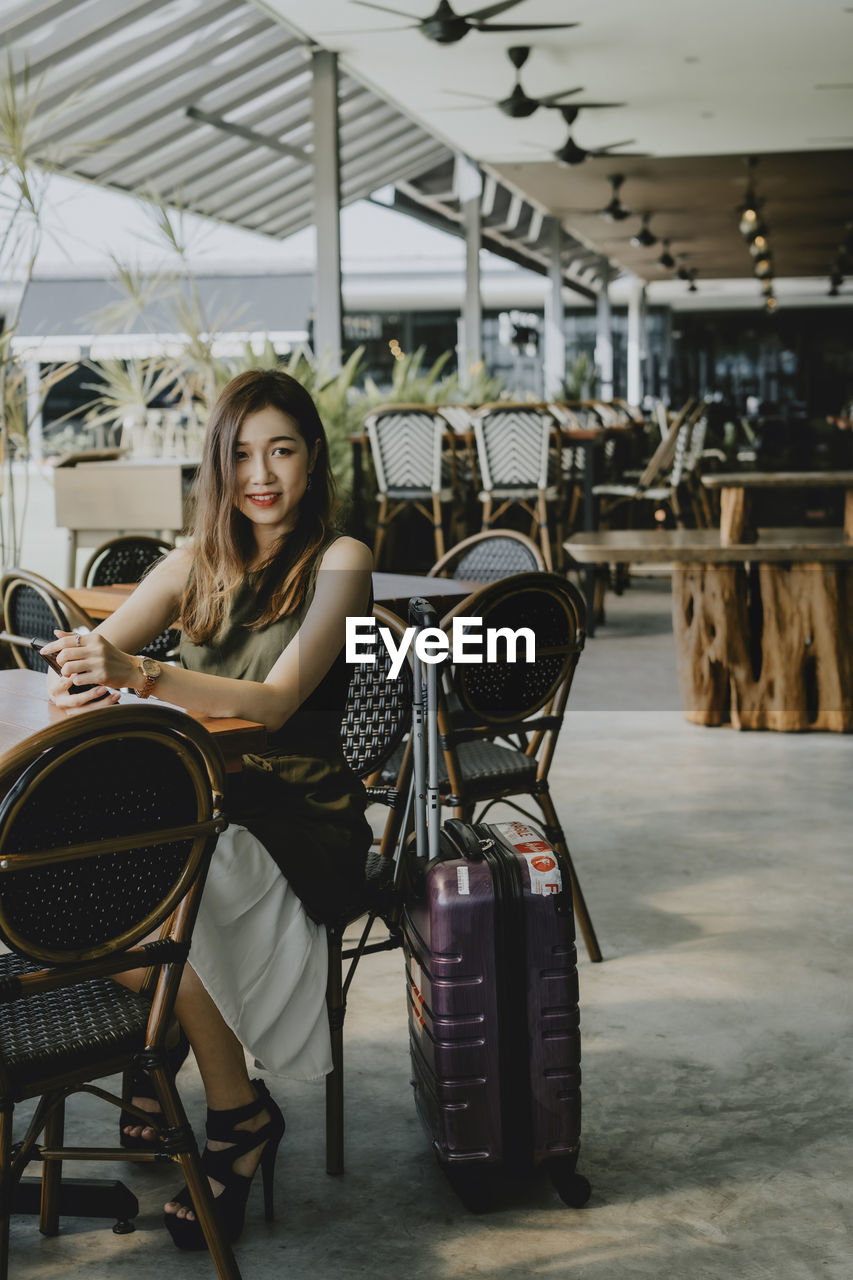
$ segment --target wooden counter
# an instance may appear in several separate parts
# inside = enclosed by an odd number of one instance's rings
[[[853,731],[853,544],[840,529],[761,529],[754,543],[721,546],[717,530],[611,531],[573,535],[564,546],[578,564],[655,563],[673,566],[673,626],[677,649],[679,682],[687,720],[698,724],[787,731],[816,730]]]

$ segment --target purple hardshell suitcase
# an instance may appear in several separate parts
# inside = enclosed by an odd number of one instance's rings
[[[415,871],[410,870],[402,928],[408,979],[410,1044],[416,1105],[440,1163],[461,1198],[473,1211],[488,1208],[499,1174],[522,1175],[544,1165],[565,1203],[582,1206],[591,1194],[588,1181],[576,1172],[580,1134],[580,1048],[577,971],[569,874],[550,844],[528,820],[470,824],[452,818],[441,826],[437,787],[434,666],[425,677],[415,660]],[[410,621],[431,624],[432,610],[414,601]],[[432,773],[426,786],[427,758]]]

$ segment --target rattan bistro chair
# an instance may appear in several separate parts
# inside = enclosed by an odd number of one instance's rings
[[[30,645],[31,638],[54,640],[54,629],[69,631],[79,627],[90,630],[96,625],[93,619],[59,588],[40,576],[22,569],[12,569],[0,579],[0,595],[3,612],[3,640],[10,645],[14,660],[19,667],[44,672],[48,670],[47,664]]]
[[[171,542],[142,535],[128,535],[112,538],[97,548],[84,568],[81,585],[95,587],[139,582],[155,563],[174,548]],[[175,656],[180,640],[180,630],[168,627],[139,652],[162,662]]]
[[[162,1131],[163,1149],[182,1168],[219,1278],[238,1280],[240,1274],[228,1244],[222,1239],[194,1138],[167,1064],[166,1039],[173,1020],[173,1007],[212,850],[225,821],[219,809],[225,781],[224,761],[211,736],[192,718],[166,708],[117,706],[66,717],[4,756],[0,786],[0,935],[11,951],[0,959],[0,1279],[8,1275],[9,1211],[17,1182],[29,1159],[42,1159],[41,1231],[50,1236],[58,1233],[62,1161],[74,1159],[158,1159],[157,1153],[66,1147],[63,1142],[65,1098],[83,1091],[123,1107],[121,1098],[92,1083],[136,1065],[150,1073],[162,1111],[162,1124],[146,1112],[139,1116]],[[12,1147],[14,1105],[34,1097],[39,1100],[23,1141]],[[143,969],[143,983],[138,994],[110,979],[112,974]]]
[[[390,678],[391,657],[381,644],[374,647],[375,662],[354,664],[342,729],[343,752],[352,769],[364,780],[370,801],[388,806],[389,814],[377,851],[369,855],[364,901],[355,905],[349,919],[327,925],[329,962],[327,990],[327,1005],[330,1025],[333,1071],[326,1076],[326,1165],[329,1175],[344,1172],[343,1029],[348,992],[362,955],[393,949],[402,943],[396,921],[396,898],[394,886],[395,856],[402,823],[403,778],[410,759],[408,748],[399,749],[412,724],[412,672],[407,661],[396,678]],[[398,644],[406,625],[395,615],[377,606],[373,612],[378,624],[392,629]],[[343,951],[343,935],[347,925],[366,913],[367,918],[356,947]],[[378,775],[394,752],[399,752],[401,762],[384,786]],[[388,927],[387,938],[371,943],[369,938],[375,922],[382,920]],[[344,976],[343,961],[349,962]]]
[[[585,611],[582,597],[568,581],[549,572],[517,575],[483,588],[465,599],[441,621],[443,629],[450,634],[454,617],[481,617],[483,629],[530,627],[537,637],[535,662],[512,661],[505,647],[499,646],[495,661],[446,665],[439,693],[438,727],[441,736],[440,801],[465,821],[480,820],[488,809],[500,800],[519,810],[512,796],[528,795],[539,808],[546,835],[570,872],[575,913],[591,960],[601,961],[601,952],[550,791],[548,776],[574,673],[585,640]]]
[[[559,555],[562,542],[560,516],[563,498],[560,453],[560,427],[546,406],[522,403],[497,403],[485,405],[473,416],[473,422],[481,484],[479,499],[482,505],[482,531],[490,529],[510,507],[518,505],[531,517],[531,537],[537,537],[548,570],[553,567],[548,521],[549,510],[554,510],[555,540]]]
[[[174,543],[142,535],[124,535],[109,540],[96,549],[83,570],[81,585],[94,587],[117,584],[137,583],[154,563],[173,549]]]
[[[490,583],[516,573],[545,570],[544,558],[536,544],[524,534],[510,530],[488,530],[465,539],[449,550],[428,571],[427,577],[456,578],[474,583]]]
[[[408,505],[431,521],[433,532],[436,558],[444,553],[443,513],[446,506],[450,507],[450,522],[459,514],[453,510],[457,500],[456,453],[453,435],[446,420],[437,409],[420,405],[389,405],[369,414],[364,423],[376,478],[379,508],[374,549],[375,566],[379,567],[389,526]]]

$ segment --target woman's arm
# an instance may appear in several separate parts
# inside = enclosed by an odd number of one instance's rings
[[[350,538],[340,538],[326,551],[317,575],[314,597],[300,628],[277,661],[263,683],[216,676],[165,665],[155,687],[157,697],[192,711],[217,717],[237,717],[259,722],[272,732],[283,725],[320,682],[344,645],[346,617],[364,614],[369,600],[372,560],[367,546]],[[144,682],[138,658],[116,647],[120,638],[140,635],[136,628],[145,610],[136,611],[132,620],[120,617],[145,585],[154,578],[153,572],[127,603],[93,633],[83,636],[78,647],[60,639],[45,648],[56,655],[65,676],[75,677],[81,682],[119,688],[127,685],[141,689]],[[175,617],[174,612],[165,622],[159,614],[156,634]]]
[[[90,635],[101,637],[125,657],[134,655],[178,618],[191,562],[191,552],[186,548],[177,548],[158,563],[136,588],[132,594],[112,615],[97,626]],[[61,706],[78,707],[100,701],[105,690],[102,683],[86,693],[76,694],[69,678],[71,669],[64,678],[48,671],[48,692],[52,701]],[[72,647],[68,642],[69,633],[58,632],[60,639],[44,646],[44,652],[51,653],[64,665],[64,660],[58,657],[58,653],[68,653]],[[123,683],[113,683],[113,688],[140,683],[135,677],[139,664],[134,662],[133,671]],[[83,636],[79,645],[72,643],[77,662],[83,660]],[[103,704],[116,701],[117,694]],[[79,684],[91,682],[80,678]]]

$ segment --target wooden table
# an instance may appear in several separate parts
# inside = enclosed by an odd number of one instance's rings
[[[786,489],[793,490],[843,488],[845,492],[845,506],[843,527],[848,539],[853,540],[853,471],[813,472],[780,472],[713,473],[701,477],[704,487],[720,491],[721,505],[720,533],[722,545],[731,545],[756,540],[748,517],[749,491],[760,489]]]
[[[430,600],[440,616],[481,585],[480,583],[441,578],[429,578],[425,576],[378,572],[373,574],[374,602],[405,617],[410,596],[422,596]],[[133,592],[136,584],[117,584],[112,586],[76,588],[68,589],[67,594],[97,622],[110,616]]]
[[[564,545],[578,564],[657,563],[673,566],[673,626],[677,650],[679,682],[687,720],[706,725],[730,724],[742,729],[853,731],[853,544],[840,529],[788,529],[759,530],[755,543],[722,545],[717,530],[612,531],[575,534]]]
[[[58,708],[48,700],[45,676],[41,673],[23,669],[0,670],[0,755],[14,748],[31,735],[77,712]],[[200,715],[193,716],[214,736],[225,758],[229,772],[240,771],[242,754],[264,751],[267,737],[265,727],[254,722],[233,718],[217,718]],[[121,701],[130,705],[138,703],[133,694],[123,695]],[[149,705],[158,706],[157,700],[151,700]]]

